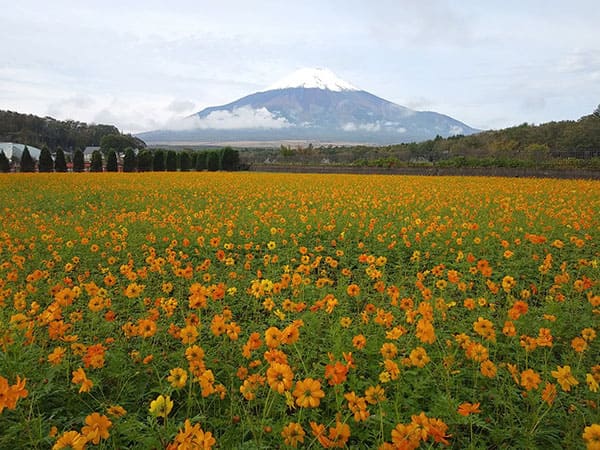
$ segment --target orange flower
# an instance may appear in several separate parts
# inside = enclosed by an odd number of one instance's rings
[[[86,353],[83,357],[83,361],[86,368],[92,367],[93,368],[99,368],[103,367],[105,362],[104,355],[106,348],[101,344],[90,345],[86,350]]]
[[[196,326],[191,325],[187,325],[187,326],[181,329],[180,332],[180,338],[183,344],[191,344],[195,342],[199,334],[199,333]]]
[[[320,399],[324,397],[325,393],[321,389],[321,385],[319,381],[311,378],[307,378],[297,382],[293,394],[296,399],[296,404],[301,407],[317,407],[320,403]]]
[[[72,372],[72,383],[77,384],[81,384],[79,391],[79,393],[85,392],[89,392],[93,386],[93,382],[87,378],[86,374],[83,368],[80,367],[76,370]]]
[[[302,427],[299,423],[291,422],[282,429],[281,435],[284,439],[284,443],[288,446],[296,448],[298,444],[304,442],[305,432]]]
[[[292,382],[294,375],[289,365],[275,362],[271,364],[267,371],[267,380],[270,387],[277,392],[281,394],[288,390],[292,387]]]
[[[435,342],[436,338],[435,331],[434,327],[430,320],[421,319],[417,322],[416,331],[416,335],[418,339],[422,342],[431,344]]]
[[[51,449],[54,450],[69,449],[76,450],[83,450],[87,443],[87,439],[78,432],[76,431],[67,431],[61,435]]]
[[[347,294],[351,297],[357,297],[360,293],[360,288],[357,284],[353,283],[354,284],[350,284],[347,288]]]
[[[479,317],[477,321],[473,323],[473,328],[475,332],[484,338],[491,341],[495,341],[496,339],[494,327],[493,323],[490,321],[481,317]]]
[[[336,419],[336,423],[335,427],[330,427],[328,435],[325,435],[325,426],[312,421],[310,423],[313,434],[324,448],[344,448],[350,436],[350,426]]]
[[[468,416],[472,414],[476,414],[481,412],[482,411],[478,408],[480,407],[480,403],[474,403],[464,402],[459,405],[458,409],[458,413],[463,416]]]
[[[360,334],[355,336],[352,340],[352,343],[355,348],[359,350],[364,348],[366,344],[366,339],[364,335]]]
[[[575,352],[579,353],[583,353],[588,347],[587,341],[582,337],[577,337],[573,338],[571,342],[571,346]]]
[[[528,391],[533,389],[537,389],[541,380],[540,376],[536,372],[531,369],[527,369],[521,373],[521,380],[520,384]]]
[[[482,375],[489,378],[493,378],[496,376],[497,370],[497,369],[494,363],[488,359],[480,363],[480,371]]]
[[[88,442],[98,445],[101,439],[107,439],[109,435],[108,429],[111,427],[112,423],[107,417],[96,412],[94,412],[86,417],[85,421],[86,425],[82,429],[82,434]]]
[[[552,405],[555,399],[557,394],[556,387],[553,383],[546,382],[544,389],[542,393],[542,400],[548,404],[550,406]]]
[[[212,448],[212,446],[216,444],[216,441],[211,432],[207,432],[203,431],[199,423],[192,426],[190,420],[186,418],[183,429],[180,429],[174,440],[173,444],[168,446],[168,449],[201,449],[208,450]]]
[[[11,410],[15,410],[18,399],[27,398],[28,392],[25,388],[26,383],[26,379],[21,380],[21,379],[18,375],[15,385],[9,385],[8,380],[0,375],[0,412],[1,414],[4,408]]]
[[[417,347],[411,351],[410,356],[409,354],[410,361],[412,365],[420,368],[424,367],[430,360],[425,349],[422,347]]]
[[[326,365],[325,370],[325,377],[328,381],[329,385],[337,385],[343,383],[346,379],[348,368],[347,366],[338,361],[334,364],[330,364]]]
[[[67,350],[63,347],[57,347],[49,354],[48,359],[48,361],[53,365],[59,365],[62,360]]]
[[[585,427],[584,431],[582,436],[588,450],[596,450],[600,449],[600,424],[595,423]]]

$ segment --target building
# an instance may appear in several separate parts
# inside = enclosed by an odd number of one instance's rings
[[[41,150],[38,148],[28,145],[16,143],[4,142],[0,142],[0,151],[3,151],[6,156],[11,163],[12,164],[16,164],[20,162],[22,153],[23,153],[25,147],[27,147],[31,156],[34,160],[38,161],[40,156]]]

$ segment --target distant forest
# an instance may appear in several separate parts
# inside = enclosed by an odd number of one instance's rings
[[[283,145],[278,149],[249,149],[242,153],[244,162],[251,164],[273,163],[280,164],[346,164],[379,167],[400,167],[410,165],[432,165],[452,167],[468,166],[539,167],[559,167],[564,166],[600,169],[600,105],[594,112],[575,121],[552,122],[538,125],[525,124],[500,130],[487,131],[467,136],[460,135],[447,138],[438,137],[434,139],[416,143],[406,143],[376,147],[363,145],[347,146],[328,145],[324,146],[289,146]]]
[[[72,154],[75,150],[82,150],[89,146],[101,146],[102,137],[121,134],[115,126],[88,124],[72,120],[62,121],[56,120],[50,117],[41,117],[9,111],[0,110],[0,142],[11,142],[24,144],[40,148],[45,146],[53,152],[59,147]],[[145,147],[145,142],[133,137],[139,149]]]

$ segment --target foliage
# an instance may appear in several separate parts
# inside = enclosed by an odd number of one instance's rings
[[[0,150],[0,172],[5,173],[10,172],[11,169],[10,162],[6,156],[3,150]]]
[[[34,172],[36,164],[34,159],[32,157],[27,146],[25,146],[21,156],[20,165],[20,171],[23,172]]]
[[[208,171],[215,171],[219,170],[219,153],[215,151],[210,151],[206,153],[206,167]]]
[[[102,172],[103,170],[103,166],[102,153],[98,150],[94,150],[91,155],[90,172]]]
[[[110,134],[119,134],[118,129],[110,125],[91,125],[71,120],[59,121],[49,117],[44,118],[32,115],[22,114],[15,112],[0,110],[0,141],[25,143],[40,148],[46,145],[52,150],[60,147],[72,151],[77,148],[82,148],[99,145],[103,136]]]
[[[38,163],[38,172],[52,172],[54,167],[54,162],[52,158],[51,154],[48,148],[45,145],[41,150]]]
[[[85,168],[85,163],[83,151],[81,149],[77,149],[74,154],[73,157],[73,172],[83,172]]]
[[[108,153],[106,167],[106,171],[109,172],[117,172],[118,170],[118,162],[116,152],[112,149],[110,149]]]
[[[231,173],[162,173],[144,174],[88,174],[84,178],[60,174],[17,174],[4,177],[0,189],[3,264],[0,274],[0,448],[61,448],[69,438],[88,448],[188,448],[201,441],[201,448],[456,448],[592,448],[600,432],[598,413],[600,369],[598,241],[600,237],[600,182],[576,180]]]
[[[137,157],[134,151],[131,147],[125,149],[123,161],[123,172],[135,172],[138,165],[137,161]]]
[[[230,147],[226,147],[221,150],[220,155],[220,169],[227,171],[235,171],[239,169],[240,160],[239,155],[239,151],[235,150]]]
[[[161,149],[157,149],[153,151],[153,161],[152,170],[155,171],[165,171],[165,156],[166,158],[165,152]]]
[[[201,151],[203,152],[195,152],[195,156],[196,160],[195,169],[197,171],[202,171],[207,169],[207,162],[208,152]]]
[[[137,158],[137,167],[139,172],[153,171],[154,157],[152,152],[148,150],[143,150],[138,153]]]
[[[107,153],[111,149],[112,149],[119,153],[123,153],[126,149],[130,147],[136,149],[141,149],[146,147],[145,143],[138,138],[134,137],[130,135],[123,135],[119,133],[114,133],[103,136],[100,142],[100,146],[103,152]]]
[[[54,170],[57,172],[67,172],[67,163],[65,158],[65,154],[62,148],[63,147],[58,147],[56,151],[54,165]]]
[[[177,171],[177,152],[176,152],[172,150],[168,150],[166,153],[166,170],[169,171]]]
[[[179,162],[180,170],[183,171],[189,171],[192,167],[192,163],[191,158],[189,152],[185,151],[183,151],[179,153]]]

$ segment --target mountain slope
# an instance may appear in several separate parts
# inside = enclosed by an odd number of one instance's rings
[[[450,117],[433,112],[419,112],[396,104],[359,89],[323,69],[303,69],[274,84],[271,89],[246,96],[228,104],[207,108],[185,119],[184,131],[163,131],[143,133],[139,136],[147,142],[180,140],[185,141],[249,141],[306,140],[326,142],[356,142],[380,144],[426,140],[439,135],[444,137],[459,134],[471,134],[478,131]]]

